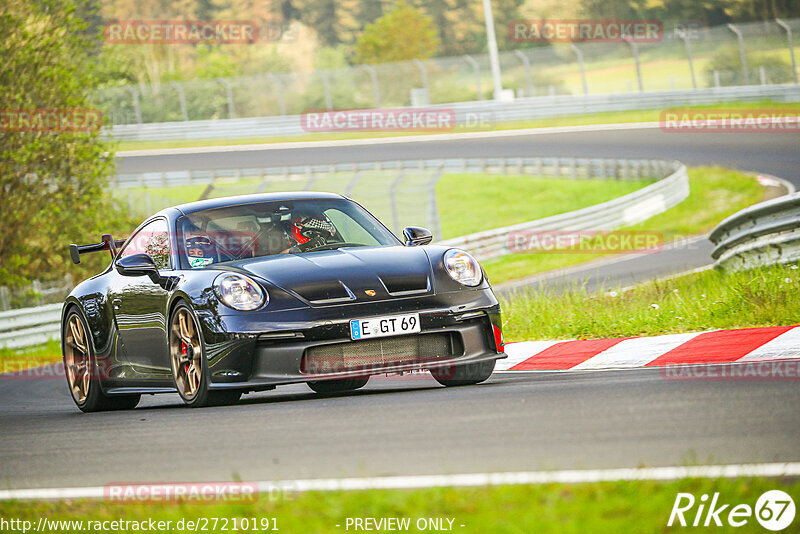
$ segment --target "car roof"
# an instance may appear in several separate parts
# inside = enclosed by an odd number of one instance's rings
[[[307,192],[280,192],[224,197],[197,201],[174,206],[183,213],[187,214],[209,209],[271,201],[284,201],[308,199],[329,199],[333,198],[340,199],[345,197],[339,194],[322,192]]]

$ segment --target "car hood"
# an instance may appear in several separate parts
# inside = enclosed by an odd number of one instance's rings
[[[359,301],[373,301],[410,296],[433,294],[433,276],[431,264],[425,250],[420,247],[391,246],[387,247],[356,247],[300,254],[281,254],[238,263],[238,267],[314,305],[329,305]]]

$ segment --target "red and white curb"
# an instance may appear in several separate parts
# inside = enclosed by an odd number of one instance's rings
[[[680,365],[789,360],[800,359],[800,326],[781,326],[676,334],[648,337],[625,337],[606,339],[513,342],[505,344],[505,352],[508,358],[497,361],[496,371],[560,371],[615,369]]]

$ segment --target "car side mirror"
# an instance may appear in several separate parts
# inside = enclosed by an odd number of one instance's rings
[[[407,227],[403,229],[403,234],[405,238],[405,246],[417,246],[429,244],[433,240],[433,236],[430,230],[419,227]]]
[[[157,284],[161,281],[161,277],[153,259],[147,254],[140,253],[121,258],[115,261],[115,267],[118,273],[124,276],[148,276],[153,282]]]

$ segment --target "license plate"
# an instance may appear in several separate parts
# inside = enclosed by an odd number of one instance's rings
[[[351,339],[355,340],[391,336],[421,332],[419,314],[415,313],[414,314],[398,315],[352,320],[350,322]]]

